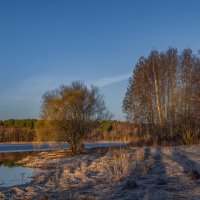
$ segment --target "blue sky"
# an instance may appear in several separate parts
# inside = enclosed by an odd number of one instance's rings
[[[152,49],[165,50],[170,46],[175,47],[179,50],[186,48],[191,48],[195,54],[200,47],[200,0],[17,0],[0,0],[0,119],[15,118],[38,118],[40,113],[41,99],[44,92],[56,88],[62,84],[69,84],[73,80],[84,80],[88,85],[93,84],[99,86],[102,94],[104,95],[107,106],[114,115],[114,119],[123,120],[122,103],[127,88],[128,80],[139,57],[143,55],[146,56]]]

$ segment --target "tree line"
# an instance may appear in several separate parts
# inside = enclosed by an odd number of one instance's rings
[[[36,136],[35,131],[35,127],[37,120],[35,119],[25,119],[21,120],[17,119],[10,119],[8,120],[0,121],[0,142],[31,142],[35,140]]]
[[[39,142],[57,141],[64,141],[61,135],[59,140],[54,136],[59,134],[57,130],[51,126],[51,122],[47,120],[35,119],[10,119],[8,120],[0,121],[0,142],[34,142],[41,141]],[[128,141],[133,140],[133,138],[138,129],[130,123],[113,120],[105,120],[100,123],[99,127],[87,134],[83,137],[83,141],[97,142],[98,141]]]
[[[15,128],[25,128],[34,129],[35,125],[37,121],[36,119],[7,119],[9,120],[4,120],[0,121],[0,126]]]

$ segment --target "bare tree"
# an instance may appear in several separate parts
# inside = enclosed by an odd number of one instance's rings
[[[57,140],[61,141],[65,141],[69,144],[71,149],[74,154],[78,154],[83,152],[83,139],[87,133],[91,132],[95,128],[97,127],[102,120],[109,118],[109,114],[106,108],[104,101],[97,88],[93,86],[89,89],[85,84],[79,81],[75,81],[69,86],[62,86],[55,90],[46,93],[43,97],[43,101],[41,117],[43,121],[47,121],[50,123],[42,123],[45,124],[50,124],[55,132],[54,136]]]

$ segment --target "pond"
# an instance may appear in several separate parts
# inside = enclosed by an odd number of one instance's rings
[[[36,169],[33,169],[20,166],[9,167],[1,165],[0,168],[0,188],[3,187],[12,186],[26,183],[31,181],[33,179],[29,178],[34,175],[36,173],[40,171],[41,170]]]
[[[0,188],[3,187],[11,186],[15,185],[22,184],[29,182],[32,180],[30,177],[31,176],[40,171],[42,170],[37,169],[33,169],[21,166],[18,165],[17,162],[18,161],[28,156],[33,155],[37,155],[37,152],[13,152],[9,153],[0,153]]]

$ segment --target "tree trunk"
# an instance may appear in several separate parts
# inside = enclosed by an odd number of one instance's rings
[[[76,155],[82,154],[84,150],[84,144],[80,141],[74,141],[69,144],[70,146],[70,148],[73,154]]]
[[[159,96],[158,82],[155,71],[154,61],[153,63],[153,68],[154,82],[155,91],[156,97],[156,104],[157,108],[158,116],[159,125],[161,125],[162,121],[161,116],[161,111],[159,99],[160,95]]]

